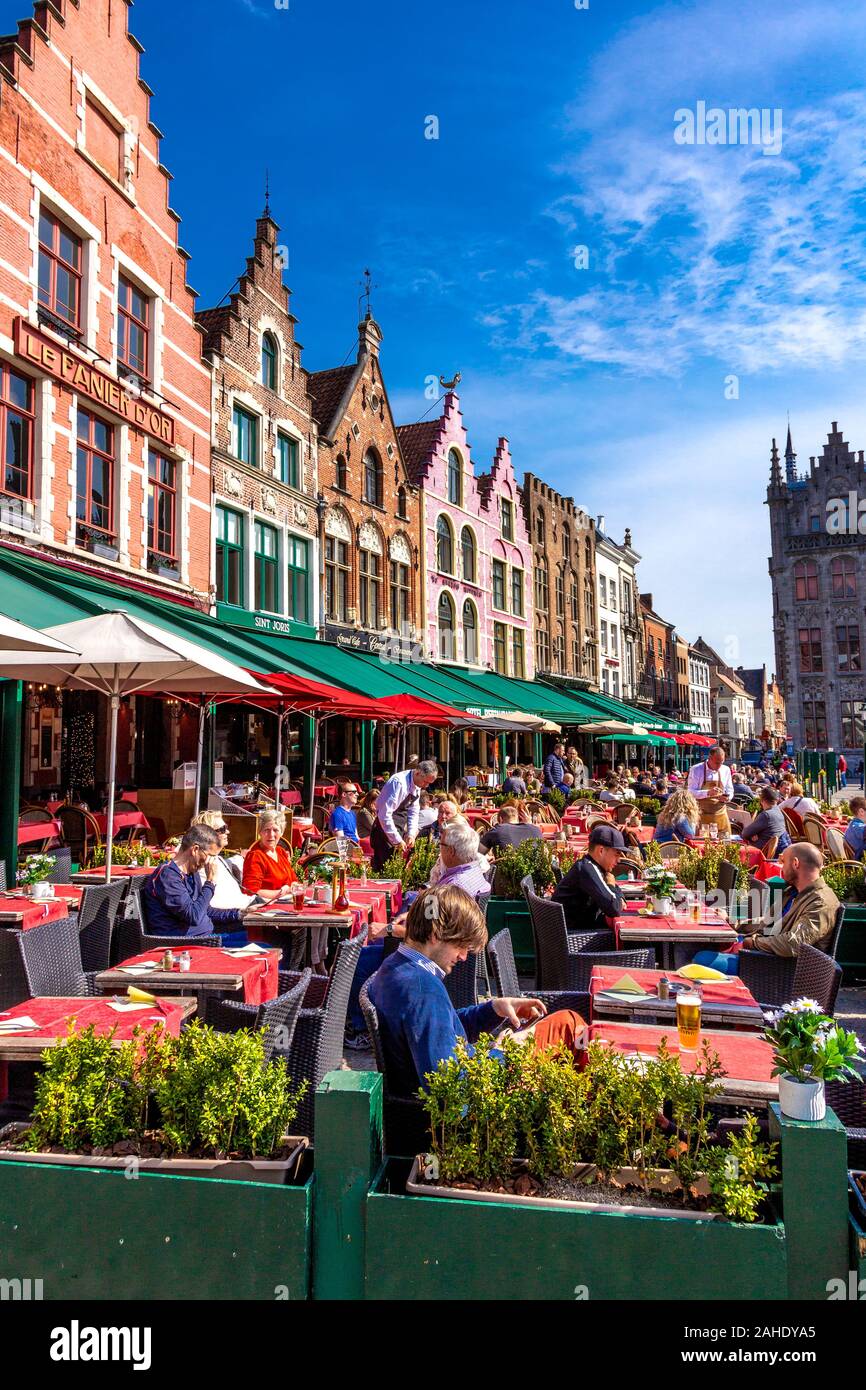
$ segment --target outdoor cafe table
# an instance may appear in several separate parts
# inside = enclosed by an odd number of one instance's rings
[[[17,829],[17,843],[19,847],[52,839],[62,839],[63,831],[61,822],[55,819],[33,823],[19,823]]]
[[[123,828],[150,829],[150,824],[143,812],[139,811],[119,811],[115,810],[113,826],[114,833]],[[102,836],[107,833],[107,813],[101,812],[92,814]]]
[[[37,900],[22,893],[6,892],[0,893],[0,927],[15,927],[25,930],[35,927],[47,921],[53,921],[67,916],[78,909],[83,889],[72,885],[54,885],[54,896],[46,900]]]
[[[301,793],[296,789],[289,789],[281,792],[280,796],[282,805],[289,806],[302,805],[302,800]]]
[[[64,1039],[73,1021],[79,1031],[92,1024],[100,1037],[115,1030],[112,1042],[115,1047],[131,1039],[136,1027],[163,1026],[169,1035],[179,1037],[182,1020],[196,1011],[196,999],[186,997],[133,1008],[113,1008],[112,1001],[99,997],[33,997],[0,1012],[0,1023],[5,1024],[14,1018],[31,1019],[40,1026],[15,1032],[0,1027],[0,1101],[7,1097],[7,1062],[38,1061],[43,1050]]]
[[[295,910],[289,901],[284,900],[277,903],[269,903],[248,910],[243,917],[243,924],[249,940],[275,944],[279,941],[279,935],[302,930],[306,930],[305,965],[311,965],[311,944],[309,928],[320,927],[337,930],[347,935],[360,930],[369,920],[369,908],[365,906],[339,912],[325,904],[307,903],[300,913]]]
[[[722,950],[735,942],[737,934],[722,914],[715,909],[703,907],[700,922],[693,922],[685,913],[662,916],[656,915],[639,915],[637,909],[611,919],[616,936],[616,949],[624,949],[632,945],[650,945],[660,948],[663,969],[672,968],[672,947],[687,945],[697,948],[713,947]]]
[[[392,915],[401,911],[403,892],[402,882],[398,879],[377,879],[368,881],[367,887],[372,887],[376,890],[390,893]],[[356,880],[352,880],[350,894],[355,892],[355,888],[364,888],[363,884]]]
[[[245,956],[217,947],[195,945],[191,944],[184,948],[173,947],[175,959],[179,949],[188,949],[191,959],[190,970],[182,973],[177,966],[171,971],[151,970],[146,973],[134,972],[129,968],[151,962],[158,963],[164,955],[163,949],[155,949],[135,955],[111,968],[97,973],[95,982],[98,989],[107,992],[124,990],[131,984],[153,993],[179,992],[199,995],[208,992],[215,992],[240,995],[246,1004],[259,1005],[275,998],[279,992],[278,975],[281,954],[279,950],[269,950]]]
[[[658,985],[663,976],[662,970],[594,966],[589,983],[593,1021],[598,1013],[631,1020],[648,1019],[675,1020],[676,998],[658,999]],[[675,983],[691,987],[697,983],[703,999],[702,1018],[707,1022],[744,1028],[761,1028],[763,1024],[763,1011],[740,977],[728,977],[723,981],[692,981],[673,973],[669,978]],[[603,991],[613,989],[626,975],[647,992],[643,996],[623,994],[619,999],[597,998]]]
[[[763,1105],[778,1099],[778,1081],[772,1077],[773,1063],[773,1048],[758,1033],[701,1029],[698,1050],[685,1052],[679,1047],[675,1022],[666,1027],[629,1023],[599,1022],[591,1024],[588,1030],[588,1041],[602,1041],[624,1053],[655,1057],[662,1038],[666,1038],[669,1051],[678,1058],[682,1070],[686,1073],[695,1071],[702,1058],[702,1046],[704,1039],[717,1054],[727,1074],[720,1079],[721,1089],[717,1100],[735,1104],[756,1103]]]
[[[154,870],[154,865],[122,865],[112,864],[111,875],[111,881],[130,878],[141,878],[149,876]],[[90,869],[77,871],[71,875],[73,884],[83,887],[104,884],[105,880],[105,873],[104,866]]]

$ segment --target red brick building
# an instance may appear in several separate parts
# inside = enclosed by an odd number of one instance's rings
[[[194,319],[194,291],[186,284],[186,254],[176,240],[179,218],[169,205],[169,172],[160,161],[160,133],[149,117],[150,90],[138,71],[142,47],[127,31],[128,6],[115,0],[44,0],[0,47],[0,438],[0,548],[17,547],[70,569],[82,569],[205,607],[210,583],[210,373],[201,360],[201,336]],[[39,781],[60,781],[60,709],[53,711],[55,759],[39,758]],[[135,711],[124,707],[119,775],[129,775]],[[101,726],[95,741],[96,773],[103,773]],[[167,739],[162,760],[168,764],[173,748]]]

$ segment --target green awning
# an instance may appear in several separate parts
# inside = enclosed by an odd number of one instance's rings
[[[650,734],[642,735],[623,733],[612,735],[598,735],[597,740],[600,744],[609,742],[626,745],[653,745],[665,747],[675,747],[671,740]]]
[[[465,680],[476,688],[491,704],[495,702],[509,704],[522,712],[551,720],[562,725],[577,725],[594,717],[577,697],[543,683],[515,678],[509,678],[494,672],[465,672]],[[452,676],[459,674],[460,669],[452,666],[440,666],[436,668]]]

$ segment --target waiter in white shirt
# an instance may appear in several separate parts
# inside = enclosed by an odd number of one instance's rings
[[[426,760],[419,763],[415,768],[396,773],[384,784],[376,802],[376,817],[371,830],[372,863],[375,870],[379,870],[396,849],[411,849],[418,834],[420,792],[433,785],[441,773],[434,760]]]
[[[702,826],[716,825],[720,835],[730,835],[730,824],[725,804],[734,798],[733,781],[730,769],[725,764],[725,751],[716,745],[709,752],[704,762],[696,764],[689,771],[688,788],[698,803]]]

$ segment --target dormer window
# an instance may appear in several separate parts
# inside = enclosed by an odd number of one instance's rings
[[[276,390],[277,378],[277,347],[275,339],[271,333],[267,332],[262,337],[261,366],[261,380],[263,385],[270,390]]]

